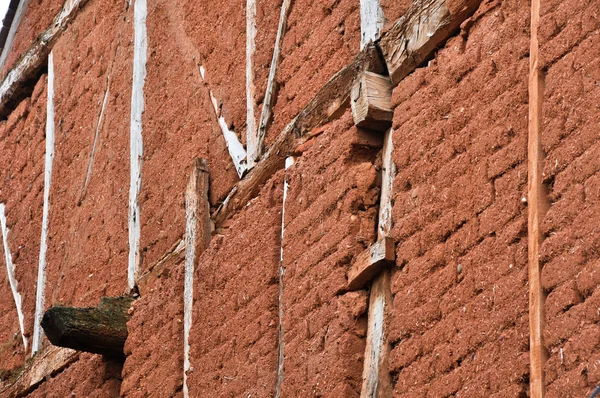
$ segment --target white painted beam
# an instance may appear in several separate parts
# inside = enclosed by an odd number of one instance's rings
[[[28,342],[24,330],[24,318],[22,310],[22,300],[19,291],[15,273],[15,267],[12,261],[12,257],[8,243],[8,233],[9,231],[7,227],[5,212],[5,204],[1,203],[0,206],[0,224],[2,233],[2,237],[7,271],[9,282],[13,296],[17,312],[23,344],[26,350],[28,346]]]
[[[214,96],[209,87],[209,94],[217,120],[222,132],[231,158],[239,177],[242,178],[248,170],[247,163],[247,156],[246,151],[234,131],[230,129],[221,113],[220,107],[218,101]],[[202,80],[206,82],[206,69],[200,64],[199,69]]]
[[[360,49],[362,50],[369,42],[377,40],[384,25],[385,21],[384,14],[380,4],[379,0],[360,0],[361,35]]]
[[[254,72],[254,56],[256,49],[255,37],[257,32],[256,21],[256,0],[247,0],[246,3],[246,137],[247,163],[248,169],[254,168],[258,154],[258,141],[255,111],[255,95]]]
[[[278,360],[276,386],[275,398],[279,398],[281,394],[281,389],[284,376],[284,345],[283,314],[283,293],[285,269],[283,261],[284,257],[284,239],[285,217],[285,206],[289,185],[286,179],[284,181],[282,207],[281,238],[279,277],[279,296],[278,301],[279,315],[278,348]],[[291,156],[286,158],[285,165],[286,169],[294,165],[295,161],[294,157]]]
[[[141,218],[138,196],[141,188],[142,180],[141,171],[143,160],[142,118],[144,110],[144,86],[146,75],[147,47],[147,32],[146,25],[147,7],[146,0],[136,0],[134,4],[134,42],[133,65],[133,74],[130,129],[130,180],[129,203],[129,249],[128,272],[128,284],[130,289],[135,286],[139,274],[140,262],[140,246]]]
[[[43,333],[41,322],[44,311],[45,303],[46,281],[46,261],[47,245],[49,225],[50,191],[52,178],[55,139],[54,106],[53,100],[54,94],[54,72],[53,55],[51,52],[48,58],[47,106],[46,129],[46,134],[45,143],[46,147],[45,158],[43,212],[38,268],[38,272],[36,294],[36,305],[34,319],[33,341],[32,348],[32,355],[36,353],[41,347]]]

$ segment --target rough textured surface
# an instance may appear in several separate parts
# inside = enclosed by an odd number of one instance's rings
[[[32,97],[23,102],[0,127],[0,202],[6,204],[7,227],[9,228],[8,242],[22,299],[25,333],[27,337],[31,337],[33,330],[33,318],[35,310],[35,298],[42,214],[44,175],[44,159],[45,147],[44,130],[46,115],[46,78],[44,75],[36,85]],[[22,364],[29,352],[24,349],[20,333],[16,310],[8,279],[4,251],[0,255],[0,325],[4,325],[0,330],[0,369],[7,370]]]
[[[392,276],[393,309],[390,321],[390,338],[393,345],[390,362],[395,384],[394,395],[398,397],[441,397],[522,396],[528,389],[528,332],[526,207],[522,200],[526,190],[527,90],[529,36],[524,23],[529,17],[529,4],[516,1],[493,1],[485,4],[474,17],[475,21],[467,34],[451,39],[429,67],[417,70],[395,89],[394,148],[393,158],[399,171],[394,182],[393,236],[398,242],[396,267]]]
[[[199,259],[195,274],[193,320],[190,336],[190,358],[191,370],[188,376],[189,396],[200,396],[209,391],[218,391],[220,396],[270,396],[275,389],[277,360],[278,292],[282,187],[282,173],[278,173],[262,190],[260,197],[251,203],[249,207],[233,218],[229,227],[223,234],[214,236],[209,247]]]
[[[600,93],[600,17],[597,12],[600,2],[595,1],[542,2],[540,41],[543,66],[547,68],[542,141],[546,157],[544,172],[545,181],[548,185],[551,207],[542,223],[545,240],[540,249],[542,268],[542,284],[547,294],[545,306],[546,315],[545,340],[549,355],[545,368],[548,398],[588,396],[600,382],[599,366],[600,336],[598,332],[600,292],[597,287],[600,280],[599,265],[600,223],[600,162],[599,111],[598,100]]]
[[[340,120],[331,124],[289,171],[290,183],[286,205],[284,248],[284,264],[286,268],[283,296],[283,322],[285,346],[284,380],[282,390],[282,396],[300,396],[351,397],[360,395],[362,364],[365,346],[367,294],[366,290],[346,293],[346,274],[352,260],[375,240],[375,221],[377,217],[378,185],[377,173],[373,164],[379,150],[359,146],[357,130],[352,125],[351,111],[347,111]]]

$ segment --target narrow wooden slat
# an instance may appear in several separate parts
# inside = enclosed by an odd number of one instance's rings
[[[541,284],[541,267],[539,261],[539,250],[542,239],[540,224],[548,207],[542,182],[543,156],[541,144],[542,108],[544,85],[542,72],[539,67],[539,54],[538,31],[540,16],[540,0],[532,0],[531,7],[530,73],[529,80],[529,125],[528,148],[528,259],[529,293],[530,356],[530,397],[535,398],[543,398],[545,394],[544,377],[544,365],[547,355],[543,338],[544,316],[544,294]]]
[[[187,382],[187,373],[190,368],[189,351],[189,335],[192,323],[193,289],[194,271],[200,256],[208,247],[210,240],[210,205],[208,197],[209,183],[209,176],[206,159],[196,158],[193,163],[190,177],[186,190],[186,219],[184,297],[184,356],[183,379],[183,391],[184,397],[189,397]]]
[[[272,115],[272,111],[274,96],[276,89],[276,79],[280,56],[283,37],[287,28],[287,20],[291,6],[292,0],[283,0],[281,8],[278,29],[272,57],[266,90],[257,133],[257,147],[254,162],[259,161],[264,152],[264,142],[266,134]]]
[[[256,21],[256,0],[246,0],[246,93],[246,140],[247,166],[250,170],[254,166],[258,155],[258,133],[256,124],[255,105],[254,62],[254,56],[256,49],[255,37],[257,32]]]
[[[361,43],[360,45],[361,51],[369,42],[373,42],[379,38],[380,33],[383,28],[385,20],[383,11],[378,0],[360,0],[361,39]]]

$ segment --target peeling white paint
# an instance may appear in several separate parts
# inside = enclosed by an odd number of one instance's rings
[[[209,94],[217,120],[223,134],[230,156],[238,174],[239,178],[242,178],[248,169],[246,161],[247,157],[246,151],[234,131],[230,129],[221,113],[219,102],[214,96],[212,90],[209,89]],[[199,68],[202,79],[205,82],[205,69],[201,64]]]
[[[380,33],[383,28],[385,20],[383,11],[378,0],[360,0],[361,35],[361,40],[360,49],[362,50],[369,42],[377,40],[380,36]]]
[[[278,362],[276,386],[275,398],[279,398],[281,393],[281,388],[284,375],[284,344],[283,315],[283,285],[285,272],[285,268],[283,263],[284,249],[283,243],[284,241],[285,213],[285,206],[289,185],[286,179],[284,181],[282,207],[281,238],[280,261],[279,284],[279,296],[278,300],[279,316],[279,328],[278,351]],[[287,169],[295,163],[295,157],[286,157],[285,168]]]
[[[143,152],[142,125],[142,117],[144,110],[144,86],[146,74],[147,48],[147,34],[146,25],[147,7],[146,0],[136,0],[134,4],[134,48],[132,96],[131,103],[130,138],[130,183],[129,206],[129,250],[128,273],[128,283],[130,288],[134,287],[138,276],[140,265],[140,209],[138,199],[142,181],[141,174]]]
[[[189,198],[186,197],[186,228],[184,240],[185,240],[185,265],[184,288],[184,351],[183,396],[189,398],[189,392],[187,384],[187,373],[190,369],[189,351],[190,351],[189,337],[192,321],[193,293],[193,281],[196,240],[196,219],[195,204],[189,203]]]
[[[51,52],[48,58],[47,108],[45,147],[44,193],[43,202],[43,213],[40,243],[40,248],[36,294],[36,305],[34,319],[34,324],[32,350],[32,355],[36,353],[40,348],[43,335],[43,331],[41,327],[41,322],[45,305],[46,277],[46,258],[49,220],[50,190],[51,184],[55,142],[54,105],[53,101],[54,93],[54,74],[53,53]]]
[[[392,227],[392,206],[393,184],[396,173],[396,167],[392,159],[393,145],[393,129],[389,129],[384,136],[383,158],[382,167],[383,170],[382,175],[381,196],[379,213],[378,232],[378,238],[381,239],[384,237],[388,236]]]
[[[255,89],[253,67],[253,60],[256,49],[255,37],[257,32],[256,21],[256,0],[247,0],[246,3],[246,121],[247,163],[248,169],[254,168],[258,154],[258,141],[255,110]]]
[[[6,224],[5,208],[5,204],[1,203],[0,206],[0,219],[5,259],[9,282],[12,292],[16,307],[20,328],[22,338],[25,349],[28,347],[28,342],[25,336],[24,329],[24,317],[22,311],[22,307],[21,296],[18,290],[18,283],[15,276],[15,267],[12,261],[11,253],[8,244],[8,233],[9,231]]]

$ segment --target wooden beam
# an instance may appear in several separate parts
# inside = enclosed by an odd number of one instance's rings
[[[389,77],[366,71],[359,76],[352,89],[351,98],[351,105],[354,122],[358,127],[380,131],[384,131],[390,128],[392,124],[393,112],[391,105],[393,88]]]
[[[283,168],[286,157],[292,155],[295,149],[306,141],[307,134],[313,129],[322,125],[335,118],[349,106],[350,93],[352,84],[360,73],[365,70],[382,73],[384,68],[374,45],[369,45],[347,66],[333,76],[321,89],[317,94],[285,128],[274,142],[269,150],[260,161],[241,181],[237,183],[222,204],[213,215],[213,219],[217,227],[238,210],[257,194],[263,184],[277,171]]]
[[[549,207],[542,182],[543,158],[543,152],[541,144],[542,110],[544,91],[544,78],[539,66],[539,53],[538,32],[540,17],[540,0],[532,0],[531,7],[530,75],[529,80],[529,123],[528,146],[528,261],[529,297],[530,353],[530,397],[535,398],[543,398],[545,394],[544,365],[547,358],[547,354],[543,337],[544,319],[544,304],[545,298],[541,283],[541,267],[539,261],[539,250],[543,237],[541,232],[540,225],[545,213]]]
[[[36,353],[41,347],[43,336],[41,325],[42,316],[45,308],[46,281],[46,269],[47,265],[46,258],[48,243],[49,222],[50,208],[50,197],[55,146],[54,81],[54,70],[53,53],[49,53],[48,66],[47,101],[45,148],[44,183],[42,223],[41,230],[36,293],[36,304],[34,318],[33,340],[32,347],[32,355]]]
[[[256,0],[246,0],[246,93],[246,138],[247,166],[250,170],[255,165],[258,154],[258,135],[256,123],[255,106],[256,108],[255,97],[254,70],[254,56],[256,49],[255,37],[257,32],[256,21]]]
[[[384,267],[392,263],[395,259],[395,245],[393,240],[388,237],[384,237],[369,247],[358,256],[348,272],[348,290],[356,290],[362,288],[384,269]]]
[[[386,316],[392,303],[391,286],[391,274],[390,270],[385,270],[376,277],[371,286],[370,293],[368,316],[367,342],[365,352],[365,359],[363,370],[363,382],[361,390],[361,398],[367,398],[389,397],[392,395],[391,376],[389,372],[389,359],[390,347],[386,322]],[[380,241],[390,234],[392,226],[391,212],[393,199],[393,183],[396,169],[392,158],[393,148],[393,130],[390,129],[385,133],[382,164],[382,187],[381,191],[378,230],[378,240]]]
[[[382,30],[385,22],[385,18],[379,0],[360,0],[361,39],[361,43],[360,46],[361,50],[370,42],[374,42],[379,38],[381,30]]]
[[[283,0],[281,8],[278,29],[272,57],[266,90],[258,128],[256,153],[248,156],[254,156],[254,162],[258,162],[264,153],[264,141],[266,136],[266,132],[271,121],[273,102],[276,89],[276,79],[280,56],[283,37],[287,28],[287,20],[291,7],[291,0]]]
[[[209,183],[209,173],[206,159],[196,158],[193,163],[191,173],[185,194],[186,204],[185,262],[184,295],[184,356],[183,379],[183,391],[184,397],[189,397],[187,382],[187,372],[190,368],[189,351],[189,335],[192,323],[193,289],[194,271],[200,256],[209,246],[211,234],[210,205],[208,197]]]
[[[482,0],[422,0],[414,3],[402,17],[387,31],[383,33],[379,44],[387,64],[389,74],[395,86],[405,77],[430,57],[434,51],[446,41],[460,26],[463,21],[472,15]]]
[[[106,297],[102,298],[98,307],[86,308],[78,308],[62,306],[55,306],[46,311],[42,319],[42,326],[47,337],[53,345],[88,352],[100,354],[110,357],[120,358],[124,357],[123,347],[127,338],[127,322],[130,318],[128,311],[134,298],[126,296],[112,298]]]
[[[10,398],[25,397],[44,381],[60,372],[78,359],[79,355],[77,351],[71,349],[52,346],[50,346],[39,352],[29,360],[25,362],[24,366],[13,376],[4,381],[0,381],[0,396]]]
[[[12,112],[22,99],[30,95],[33,90],[33,84],[39,77],[46,64],[47,58],[52,48],[58,39],[67,28],[69,24],[74,18],[79,8],[83,7],[87,2],[87,0],[66,0],[61,10],[54,19],[53,23],[44,31],[39,35],[33,44],[29,49],[20,59],[16,66],[10,70],[0,85],[0,118],[5,119]]]

